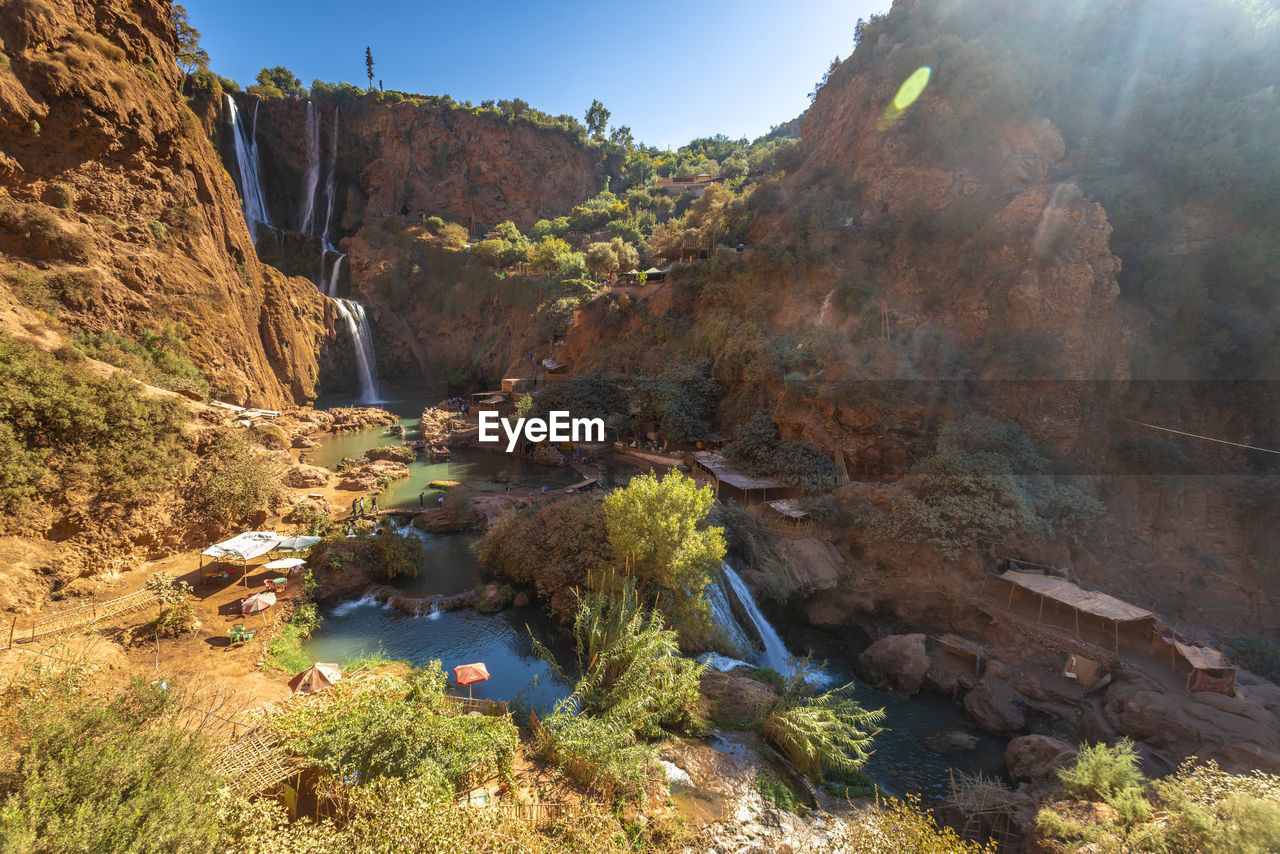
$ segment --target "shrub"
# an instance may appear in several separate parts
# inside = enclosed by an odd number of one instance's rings
[[[725,457],[748,473],[758,476],[772,478],[808,493],[822,492],[834,488],[838,481],[838,472],[831,458],[807,442],[781,441],[775,424],[762,413],[739,427],[736,439],[725,448]]]
[[[546,719],[535,733],[535,747],[545,756],[570,776],[609,799],[643,800],[647,785],[655,776],[655,752],[652,747],[638,743],[628,727],[617,721],[584,714],[575,715],[565,710],[559,710]]]
[[[1280,850],[1280,777],[1258,771],[1242,775],[1234,775],[1221,771],[1215,763],[1197,764],[1189,760],[1172,776],[1154,782],[1154,787],[1162,805],[1165,819],[1163,834],[1169,850],[1200,852],[1204,854],[1263,854]]]
[[[68,185],[64,183],[56,183],[52,185],[50,193],[54,206],[64,209],[74,209],[76,197],[73,189]]]
[[[1112,747],[1103,743],[1081,746],[1075,764],[1058,770],[1057,776],[1065,794],[1076,799],[1102,801],[1121,812],[1122,817],[1131,822],[1145,819],[1150,815],[1151,807],[1142,795],[1146,782],[1139,768],[1140,760],[1129,738],[1123,738]]]
[[[772,804],[781,809],[794,812],[797,806],[797,799],[794,791],[787,783],[762,775],[756,775],[756,789],[765,801]]]
[[[156,220],[148,221],[148,226],[157,244],[161,244],[166,240],[167,234],[166,226],[161,222]]]
[[[1246,635],[1236,639],[1232,645],[1233,657],[1240,666],[1273,682],[1280,683],[1280,645],[1264,637],[1256,635]]]
[[[279,635],[268,642],[265,660],[265,666],[291,673],[297,673],[312,665],[312,659],[302,651],[302,642],[311,635],[319,625],[320,621],[315,603],[307,601],[298,605],[295,609]]]
[[[541,598],[550,602],[562,620],[571,618],[576,602],[560,593],[574,587],[584,585],[591,574],[599,575],[611,558],[602,508],[588,495],[534,506],[518,513],[507,513],[500,517],[476,547],[478,558],[487,571],[521,584],[534,586]]]
[[[877,810],[838,820],[830,833],[833,850],[855,852],[862,854],[902,854],[907,851],[916,854],[995,854],[997,848],[982,843],[962,840],[952,828],[939,826],[931,814],[921,807],[917,798],[910,797],[904,800],[890,799],[879,801]]]
[[[469,240],[469,233],[465,227],[456,223],[448,223],[439,230],[438,234],[444,246],[449,249],[460,250],[465,247]]]
[[[278,506],[282,486],[280,468],[250,447],[240,433],[222,432],[210,445],[191,481],[188,496],[189,505],[208,522],[222,528],[249,520],[257,511],[273,509]]]
[[[105,701],[80,689],[77,667],[52,675],[45,675],[9,688],[3,700],[8,712],[0,716],[0,738],[14,753],[5,759],[6,785],[0,797],[0,835],[6,851],[51,854],[56,851],[117,852],[128,854],[162,851],[189,854],[214,850],[220,840],[219,818],[215,805],[221,781],[204,764],[206,750],[202,737],[177,723],[176,689],[167,692],[135,681]]]
[[[445,223],[441,217],[437,216],[430,216],[425,221],[426,226],[431,233],[438,235],[443,230]]]
[[[82,331],[75,334],[73,340],[76,350],[85,355],[130,371],[149,383],[173,390],[188,389],[207,394],[209,389],[208,383],[202,372],[190,360],[186,343],[189,333],[184,324],[172,324],[161,330],[142,330],[135,341],[110,331],[93,334]]]
[[[443,699],[447,680],[439,661],[432,661],[403,678],[385,675],[357,681],[345,679],[328,689],[330,702],[293,707],[272,719],[271,724],[291,748],[349,786],[364,786],[383,778],[420,780],[427,792],[449,792],[465,778],[481,770],[496,774],[508,783],[513,782],[512,763],[519,744],[518,732],[508,717],[460,714],[457,707]]]
[[[376,566],[374,573],[377,577],[385,581],[393,581],[399,578],[411,578],[417,576],[421,567],[423,547],[422,541],[417,535],[410,534],[403,536],[396,533],[388,526],[383,526],[379,531],[373,543],[375,552]]]
[[[32,502],[55,504],[69,501],[69,495],[94,503],[95,516],[108,515],[113,508],[143,505],[181,479],[191,452],[181,433],[186,411],[178,401],[143,396],[136,382],[121,374],[102,377],[80,369],[73,359],[57,359],[0,334],[0,460],[0,509],[9,525],[18,524],[33,511]]]
[[[762,729],[762,736],[772,744],[801,772],[821,783],[825,769],[848,772],[859,770],[869,757],[872,740],[878,731],[867,732],[868,728],[877,724],[884,718],[884,710],[866,711],[852,698],[853,685],[851,683],[815,697],[798,696],[794,688],[783,697],[778,706],[766,720]]]

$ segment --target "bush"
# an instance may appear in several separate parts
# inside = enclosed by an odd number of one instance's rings
[[[762,731],[763,737],[772,744],[801,772],[821,783],[825,769],[847,772],[858,771],[870,756],[872,739],[879,731],[867,732],[868,728],[877,724],[884,718],[884,710],[866,711],[852,698],[853,687],[851,683],[815,697],[797,695],[796,686],[791,687],[765,722]]]
[[[375,576],[384,581],[393,581],[399,578],[409,578],[416,577],[420,570],[422,560],[423,544],[421,539],[412,533],[402,536],[396,533],[388,526],[384,526],[379,531],[373,543],[376,563]]]
[[[1232,646],[1232,655],[1238,665],[1269,680],[1280,684],[1280,646],[1269,639],[1256,635],[1245,635],[1235,640]]]
[[[114,508],[144,505],[181,479],[191,452],[181,432],[187,416],[180,401],[143,396],[136,382],[119,373],[103,378],[81,369],[74,356],[63,361],[0,334],[0,509],[8,526],[20,526],[40,504],[58,505],[69,503],[70,495],[93,504],[95,517],[109,516]]]
[[[1145,780],[1139,768],[1140,760],[1130,739],[1123,738],[1112,747],[1103,743],[1081,746],[1075,764],[1057,771],[1058,779],[1065,794],[1073,798],[1084,800],[1103,801],[1119,811],[1124,819],[1130,822],[1144,820],[1150,815],[1151,807],[1143,795]]]
[[[590,715],[575,715],[564,709],[550,715],[535,733],[535,747],[545,756],[570,776],[607,798],[643,801],[648,783],[656,776],[656,753],[652,747],[638,743],[629,728],[619,722]]]
[[[104,701],[79,688],[83,672],[74,667],[55,675],[41,677],[9,688],[3,698],[7,713],[0,716],[0,738],[14,753],[2,760],[5,784],[0,800],[0,835],[6,851],[40,854],[68,851],[195,854],[216,849],[220,840],[219,817],[215,806],[221,782],[204,764],[206,749],[202,737],[179,725],[176,689],[167,692],[136,681]]]
[[[64,209],[74,209],[76,198],[74,190],[65,183],[56,183],[52,185],[50,192],[52,202],[54,206]]]
[[[781,441],[775,424],[766,416],[762,414],[739,427],[736,440],[725,448],[725,457],[749,474],[774,479],[808,493],[824,492],[834,488],[838,481],[838,472],[831,458],[807,442]]]
[[[469,240],[470,235],[465,227],[456,223],[448,223],[441,228],[438,233],[443,245],[447,248],[455,250],[460,250],[466,247]]]
[[[238,432],[222,432],[211,442],[194,475],[189,490],[188,504],[206,521],[223,529],[247,521],[258,511],[275,509],[279,504],[282,486],[280,467],[266,459],[251,447]]]
[[[183,324],[174,324],[159,330],[143,330],[135,341],[110,331],[98,333],[77,332],[73,339],[76,350],[88,357],[103,361],[131,372],[148,383],[173,390],[190,389],[207,395],[209,387],[205,377],[189,358],[186,342],[189,332]]]
[[[476,545],[476,553],[486,570],[520,584],[534,586],[542,599],[550,602],[561,619],[570,620],[577,603],[561,593],[571,588],[584,585],[591,574],[599,575],[610,559],[603,513],[598,502],[586,495],[535,506],[523,511],[503,514]]]
[[[460,782],[478,773],[499,775],[506,783],[513,783],[512,765],[519,742],[518,731],[507,716],[466,715],[444,698],[447,679],[439,661],[432,661],[403,678],[385,675],[363,680],[343,680],[328,689],[330,702],[293,707],[272,719],[271,725],[291,748],[349,786],[364,786],[380,779],[417,779],[430,792],[451,792]]]
[[[271,640],[266,647],[265,667],[277,669],[293,674],[300,672],[313,664],[312,659],[302,650],[302,642],[311,635],[321,622],[315,603],[307,601],[298,605],[295,609],[279,635]]]
[[[878,810],[858,814],[853,818],[843,818],[836,822],[830,834],[832,850],[876,854],[996,854],[996,846],[962,840],[952,828],[939,826],[930,813],[921,807],[917,798],[910,797],[906,800],[890,799],[878,801]]]
[[[787,783],[762,775],[756,775],[756,789],[765,801],[773,804],[780,809],[795,812],[798,803],[794,791]]]

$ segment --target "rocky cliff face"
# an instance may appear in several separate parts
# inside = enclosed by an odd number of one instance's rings
[[[183,321],[190,331],[189,348],[219,397],[275,407],[315,397],[320,354],[332,335],[333,315],[310,281],[288,277],[258,261],[244,224],[235,188],[194,116],[180,97],[167,4],[144,0],[114,0],[91,3],[68,0],[10,0],[0,16],[0,254],[0,300],[22,305],[27,325],[66,334],[78,328],[131,334]]]

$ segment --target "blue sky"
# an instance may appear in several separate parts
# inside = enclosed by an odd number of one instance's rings
[[[184,0],[191,22],[200,32],[214,70],[247,86],[263,65],[286,65],[308,86],[314,78],[365,85],[364,48],[372,46],[376,77],[389,89],[451,95],[459,101],[518,97],[551,114],[571,113],[581,119],[592,98],[599,98],[611,112],[611,124],[629,124],[638,141],[673,149],[695,137],[717,134],[754,137],[804,111],[808,94],[834,57],[850,55],[856,19],[886,10],[890,0],[792,0],[784,5],[757,0],[696,3],[655,0],[647,3],[501,2],[478,4],[391,1],[338,3],[331,0]]]

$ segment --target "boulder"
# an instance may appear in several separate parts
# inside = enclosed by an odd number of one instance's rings
[[[299,434],[295,434],[291,440],[292,447],[296,449],[310,449],[318,446],[318,441],[307,435]]]
[[[928,735],[923,740],[927,748],[934,753],[945,754],[964,752],[975,749],[979,742],[979,738],[972,734],[957,730],[943,730]]]
[[[1004,680],[987,673],[964,698],[965,709],[978,726],[985,731],[996,733],[1007,733],[1021,730],[1026,724],[1025,699]]]
[[[1056,770],[1074,763],[1077,753],[1076,747],[1060,739],[1043,735],[1026,735],[1011,740],[1005,750],[1004,759],[1011,779],[1015,782],[1025,782],[1036,784],[1051,782],[1056,778]]]
[[[365,457],[370,460],[386,460],[404,463],[412,463],[416,461],[417,455],[413,448],[400,445],[389,445],[370,449],[365,452]]]
[[[929,671],[930,661],[925,645],[925,635],[918,634],[892,635],[876,641],[861,654],[857,661],[859,672],[868,683],[876,687],[909,696],[919,691]]]
[[[743,674],[726,673],[707,668],[701,676],[700,689],[705,704],[708,718],[714,722],[734,721],[740,723],[744,721],[763,721],[778,698],[778,693],[772,686]]]
[[[290,488],[301,489],[320,487],[328,484],[332,479],[333,475],[329,470],[314,466],[300,464],[291,466],[285,470],[282,476],[282,482]]]
[[[566,466],[568,462],[564,454],[557,449],[548,445],[537,449],[531,457],[532,462],[540,464],[561,467]]]

